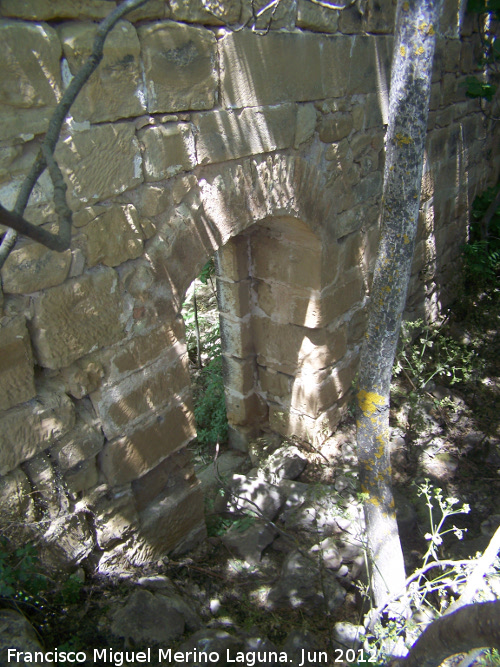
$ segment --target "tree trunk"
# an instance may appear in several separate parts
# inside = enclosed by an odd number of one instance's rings
[[[464,653],[476,648],[493,648],[500,649],[500,601],[468,605],[451,614],[442,617],[431,624],[418,639],[405,659],[390,664],[394,667],[438,667],[447,658],[458,653]]]
[[[361,487],[366,496],[365,513],[372,594],[377,605],[404,588],[405,573],[392,493],[389,450],[389,401],[392,370],[409,281],[417,227],[433,60],[435,47],[435,35],[442,9],[442,0],[398,0],[390,94],[381,224],[381,238],[371,292],[367,335],[361,352],[357,415],[357,437]]]

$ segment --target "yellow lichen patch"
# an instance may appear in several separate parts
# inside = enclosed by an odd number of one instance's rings
[[[358,400],[358,404],[365,417],[371,416],[378,408],[386,405],[386,401],[384,397],[374,392],[368,392],[364,390],[360,390],[357,395]]]
[[[409,2],[405,1],[403,4],[403,10],[408,12],[410,7]]]
[[[400,133],[396,133],[396,140],[400,148],[404,145],[408,145],[412,143],[413,143],[413,139]]]
[[[403,57],[405,57],[406,53],[406,48],[403,46],[401,46],[400,49],[400,55]]]
[[[425,50],[423,46],[421,46],[415,49],[415,54],[417,55],[421,55],[423,54]]]
[[[409,244],[410,242],[410,240],[407,234],[405,233],[403,237],[404,242],[405,244]]]

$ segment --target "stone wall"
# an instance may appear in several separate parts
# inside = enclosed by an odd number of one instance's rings
[[[186,288],[215,253],[231,444],[242,449],[263,427],[320,442],[336,428],[349,395],[365,327],[365,313],[378,237],[378,217],[383,175],[384,95],[388,82],[395,5],[389,0],[368,0],[366,12],[327,10],[306,0],[283,0],[274,15],[264,12],[257,25],[264,35],[238,28],[250,17],[247,0],[223,0],[208,11],[201,2],[151,0],[111,31],[100,66],[75,103],[55,151],[68,186],[68,201],[74,213],[72,248],[59,254],[21,238],[2,269],[0,342],[0,503],[5,526],[36,525],[48,564],[75,563],[98,553],[103,572],[124,554],[134,564],[190,546],[204,535],[203,501],[185,446],[195,437],[182,307]],[[488,153],[497,137],[487,136],[479,102],[465,98],[462,82],[475,66],[479,43],[467,18],[463,21],[451,0],[443,18],[434,75],[419,235],[406,316],[431,318],[452,296],[460,245],[465,241],[470,206],[476,192],[495,177],[499,165]],[[97,23],[117,3],[100,0],[0,0],[0,202],[9,209],[34,158],[60,95],[90,51]],[[33,191],[25,218],[52,230],[57,223],[49,178],[45,173]]]

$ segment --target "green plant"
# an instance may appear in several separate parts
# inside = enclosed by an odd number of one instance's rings
[[[224,392],[224,385],[222,373],[222,357],[218,356],[205,366],[200,372],[194,384],[193,390],[194,396],[194,412],[197,428],[197,440],[200,445],[210,447],[227,440],[228,426]]]
[[[422,319],[411,322],[402,322],[399,351],[394,364],[393,374],[397,376],[403,373],[409,380],[415,391],[423,390],[430,381],[436,379],[447,379],[452,384],[469,380],[475,371],[475,363],[476,354],[474,350],[443,334],[438,325],[425,325]]]
[[[470,287],[480,286],[485,287],[494,281],[500,268],[500,205],[496,206],[500,185],[487,189],[475,198],[473,203],[469,236],[469,242],[462,247],[464,262],[466,285]]]
[[[385,605],[370,612],[372,630],[367,645],[383,663],[389,660],[395,646],[405,644],[408,649],[420,635],[421,629],[412,617],[417,611],[430,618],[436,618],[442,615],[466,582],[477,561],[454,561],[442,560],[439,553],[445,535],[452,533],[460,540],[463,535],[463,530],[454,525],[450,528],[444,528],[445,522],[454,516],[470,512],[470,507],[465,504],[458,506],[458,498],[446,497],[441,489],[433,487],[427,478],[418,488],[417,494],[425,500],[429,525],[429,531],[425,536],[428,543],[422,566],[407,579],[407,586],[398,598],[394,598]],[[397,617],[383,618],[383,611],[397,602],[400,604],[400,610],[411,609],[411,615],[404,611]],[[497,664],[485,662],[485,666]]]
[[[17,548],[6,538],[2,537],[0,541],[0,597],[12,602],[22,602],[37,605],[41,604],[40,594],[47,589],[47,578],[41,573],[36,548],[29,543]]]

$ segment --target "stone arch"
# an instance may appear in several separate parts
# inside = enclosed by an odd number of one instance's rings
[[[368,277],[361,263],[362,237],[336,225],[332,198],[314,167],[298,156],[279,155],[271,157],[250,158],[239,162],[201,168],[197,174],[198,186],[159,225],[158,233],[146,249],[145,258],[154,277],[152,288],[157,293],[157,312],[170,319],[179,318],[186,289],[208,259],[215,254],[217,258],[221,328],[223,343],[226,392],[231,443],[241,448],[265,426],[286,435],[295,434],[319,442],[336,427],[356,368],[359,333]],[[257,257],[271,242],[275,258],[286,248],[279,263],[264,276],[266,260]],[[297,276],[279,277],[288,260],[296,263]],[[282,305],[266,316],[262,300],[272,298]],[[344,249],[341,236],[350,239]],[[274,348],[266,341],[276,340]],[[285,361],[284,355],[296,357]]]

